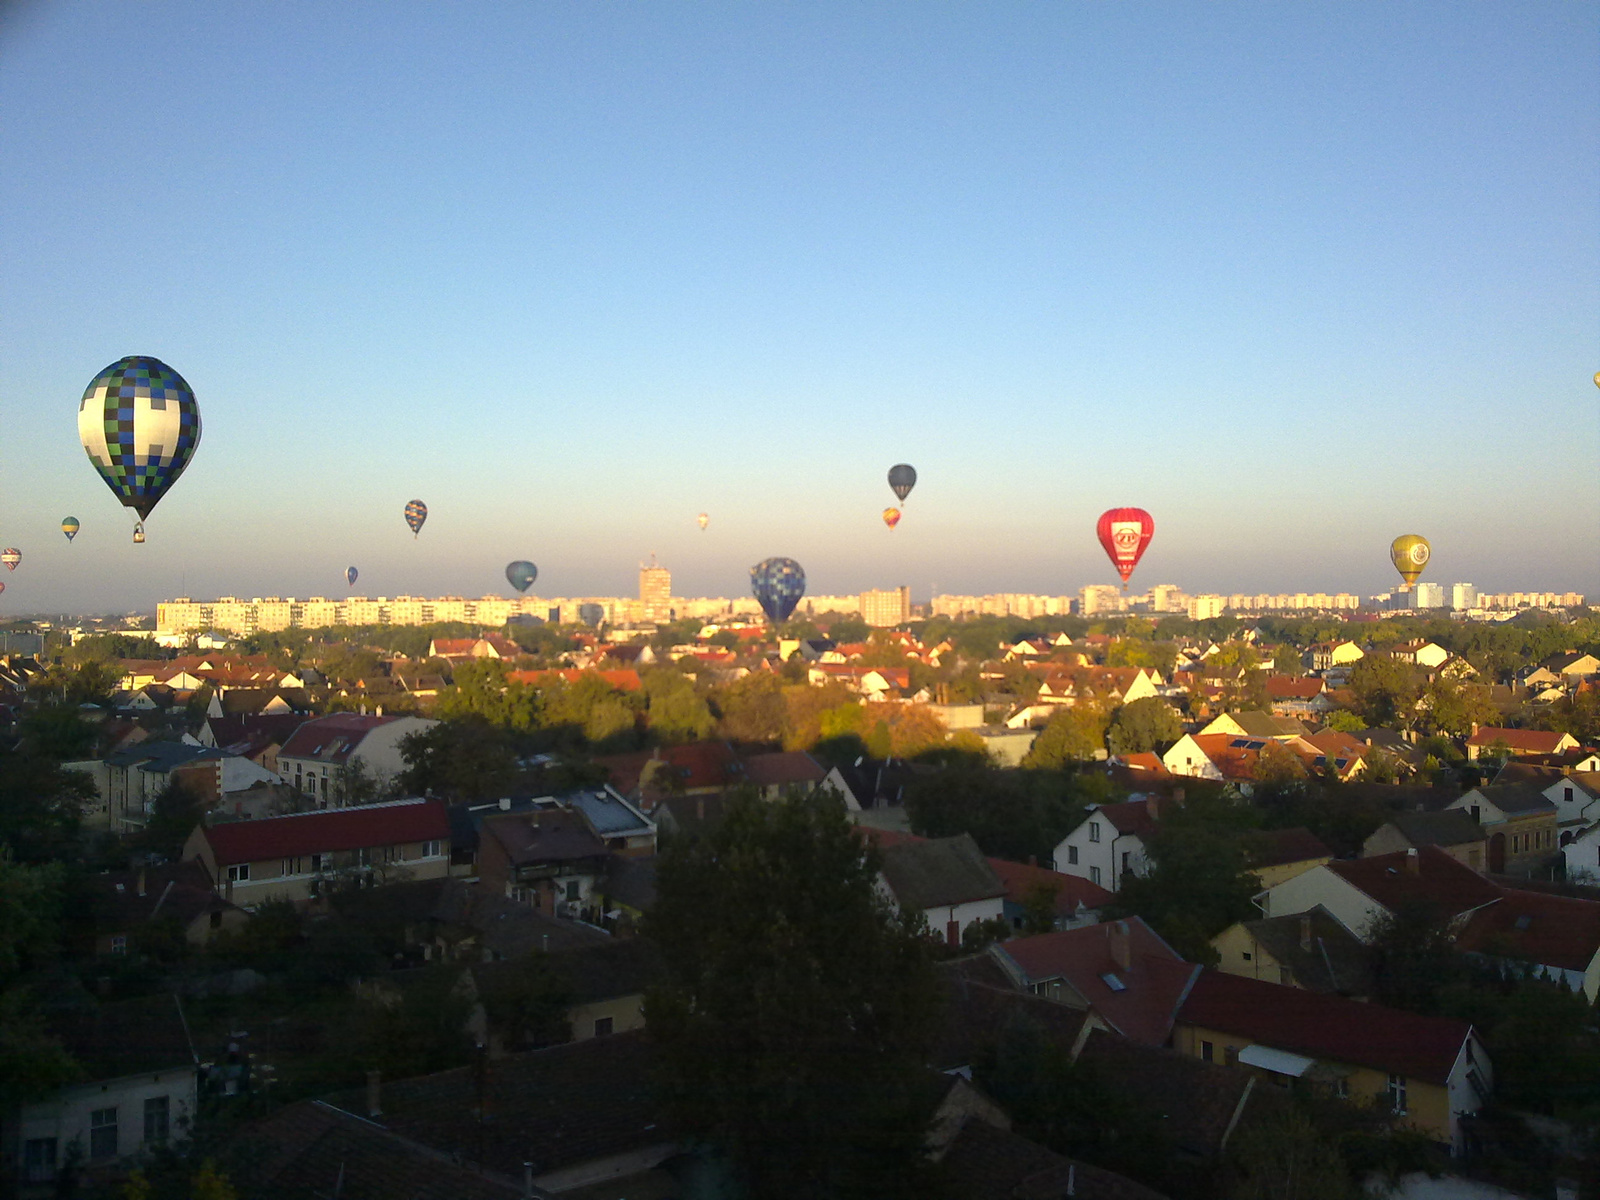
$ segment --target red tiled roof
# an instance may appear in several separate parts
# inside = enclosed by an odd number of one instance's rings
[[[1140,917],[1015,939],[993,947],[1025,972],[1029,982],[1062,978],[1124,1036],[1148,1045],[1164,1045],[1170,1033],[1173,1018],[1198,967],[1182,960]],[[1129,966],[1120,966],[1112,957],[1111,940],[1118,927],[1125,927],[1128,936]],[[1105,978],[1112,975],[1122,986],[1119,991]]]
[[[1435,903],[1448,915],[1454,916],[1492,903],[1500,897],[1499,888],[1436,846],[1421,846],[1417,852],[1417,871],[1412,871],[1407,864],[1408,852],[1398,852],[1355,860],[1330,862],[1326,867],[1391,911],[1406,903],[1423,901]]]
[[[310,759],[337,762],[344,761],[367,734],[377,727],[401,719],[395,715],[380,716],[351,713],[338,713],[303,721],[280,750],[279,757]]]
[[[744,760],[743,766],[746,780],[762,787],[804,783],[818,783],[826,777],[827,771],[809,755],[800,751],[790,751],[754,755]]]
[[[1554,754],[1559,752],[1562,742],[1569,736],[1563,733],[1537,730],[1482,727],[1467,739],[1467,746],[1488,747],[1501,740],[1513,751],[1536,754]]]
[[[1265,1046],[1333,1062],[1361,1066],[1444,1086],[1472,1026],[1454,1019],[1418,1015],[1377,1005],[1206,969],[1200,973],[1178,1013],[1180,1023],[1243,1036]]]
[[[637,671],[633,669],[594,670],[590,669],[562,668],[539,670],[517,670],[506,672],[508,680],[536,686],[542,682],[552,679],[559,679],[569,684],[575,683],[586,677],[598,677],[617,690],[631,692],[639,690],[642,686],[642,681]]]
[[[1322,694],[1326,684],[1322,678],[1298,678],[1290,676],[1272,675],[1265,680],[1265,691],[1269,700],[1311,700]]]
[[[736,758],[726,741],[694,742],[627,754],[596,758],[595,764],[608,771],[610,784],[626,796],[636,792],[645,767],[653,759],[662,759],[678,769],[682,787],[687,790],[724,787],[735,776]]]
[[[1095,809],[1094,814],[1104,816],[1122,835],[1135,834],[1147,839],[1154,831],[1155,819],[1151,814],[1147,800],[1132,800],[1124,802],[1103,805]]]
[[[335,851],[346,851],[372,847],[449,838],[449,822],[444,804],[433,800],[414,799],[386,803],[221,824],[203,830],[219,866]]]
[[[434,656],[443,657],[456,657],[471,656],[477,643],[477,639],[467,638],[463,639],[435,639],[431,644],[430,650]]]
[[[1171,775],[1158,755],[1153,752],[1140,752],[1118,756],[1117,762],[1130,773],[1157,778],[1171,778]]]
[[[1460,950],[1523,960],[1541,965],[1579,972],[1586,971],[1600,949],[1600,902],[1577,898],[1507,888],[1502,890],[1500,902],[1474,912],[1456,942]]]
[[[1318,858],[1332,859],[1334,852],[1309,830],[1302,826],[1288,829],[1255,831],[1250,838],[1250,866],[1258,868],[1306,861]]]
[[[1054,910],[1058,916],[1072,916],[1081,904],[1086,908],[1094,909],[1109,904],[1114,894],[1084,878],[1060,873],[1046,868],[990,857],[986,860],[1004,885],[1006,900],[1019,905],[1026,904],[1034,888],[1044,887],[1055,891]]]

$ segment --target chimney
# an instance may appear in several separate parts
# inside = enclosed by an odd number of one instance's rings
[[[1172,801],[1176,804],[1182,804],[1185,799],[1185,790],[1182,786],[1172,790]]]
[[[136,893],[138,897],[144,897],[146,893],[146,880],[145,869],[141,866],[137,874],[136,889]]]
[[[1110,953],[1114,963],[1125,971],[1131,969],[1131,954],[1128,923],[1124,920],[1113,922],[1108,932],[1108,941]]]
[[[1300,928],[1299,943],[1301,951],[1309,952],[1311,945],[1311,918],[1309,914],[1302,914],[1299,923]]]
[[[1031,854],[1028,857],[1028,865],[1035,868],[1038,864],[1037,859],[1037,855]]]
[[[381,1102],[381,1070],[368,1070],[366,1078],[366,1104],[369,1117],[376,1118],[382,1115]]]
[[[383,706],[380,704],[375,707],[375,715],[381,718],[384,714]]]
[[[525,1161],[523,1165],[524,1178],[523,1189],[524,1200],[533,1200],[534,1195],[533,1172],[533,1163]]]
[[[1406,854],[1406,869],[1413,874],[1418,874],[1420,870],[1420,856],[1417,848],[1413,847],[1407,849]]]
[[[511,807],[511,799],[508,797],[504,797],[499,800],[499,806],[501,811],[509,811]]]
[[[1157,793],[1149,793],[1145,799],[1147,814],[1152,821],[1158,820],[1161,798]]]
[[[696,817],[697,821],[704,822],[705,818],[705,802],[703,796],[696,796]]]
[[[1475,736],[1479,733],[1480,727],[1477,722],[1471,722],[1469,729],[1469,736]]]

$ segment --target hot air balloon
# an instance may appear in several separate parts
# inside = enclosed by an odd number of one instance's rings
[[[69,516],[64,518],[61,524],[61,529],[69,541],[75,538],[81,527],[79,522],[75,517]]]
[[[899,509],[890,507],[883,510],[882,514],[882,518],[887,527],[892,531],[900,521],[902,515]]]
[[[795,560],[785,557],[770,557],[750,569],[752,591],[773,626],[780,624],[788,618],[805,592],[805,572]]]
[[[1425,538],[1414,534],[1407,534],[1396,538],[1391,546],[1391,560],[1403,579],[1402,593],[1410,591],[1431,557],[1431,545]]]
[[[580,621],[592,627],[598,627],[604,619],[605,611],[602,605],[591,602],[586,602],[578,605],[577,614]]]
[[[914,468],[908,464],[901,463],[891,467],[888,473],[888,481],[892,490],[899,500],[904,502],[917,480],[917,474]]]
[[[79,439],[98,472],[121,502],[138,513],[134,541],[143,542],[143,522],[189,464],[201,437],[201,419],[192,389],[176,371],[151,356],[129,356],[107,367],[92,380],[81,399],[78,420]]]
[[[406,504],[404,511],[405,521],[412,530],[415,537],[419,534],[420,530],[427,518],[428,512],[427,506],[421,500],[413,499]]]
[[[709,522],[709,517],[707,513],[703,512],[697,515],[696,522],[703,532],[707,527]]]
[[[1153,520],[1146,511],[1136,508],[1115,508],[1102,513],[1097,526],[1098,538],[1122,579],[1124,592],[1128,591],[1128,580],[1152,538],[1154,529]]]
[[[0,582],[0,593],[3,593],[5,589],[5,584],[2,582]]]
[[[520,593],[525,593],[537,576],[537,567],[533,563],[519,559],[508,564],[505,569],[505,576],[512,586]]]
[[[348,567],[345,573],[347,580],[347,585],[353,587],[358,578],[359,574],[358,569],[353,565]]]
[[[15,548],[5,548],[0,554],[0,560],[10,571],[14,571],[22,558],[21,552]]]

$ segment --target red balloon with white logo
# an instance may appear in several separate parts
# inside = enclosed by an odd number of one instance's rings
[[[1097,528],[1099,540],[1123,581],[1123,592],[1128,591],[1128,580],[1151,540],[1154,530],[1153,520],[1148,512],[1138,508],[1112,508],[1101,515]]]

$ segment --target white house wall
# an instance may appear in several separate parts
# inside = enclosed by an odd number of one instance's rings
[[[1270,918],[1307,912],[1321,904],[1355,936],[1364,941],[1373,922],[1383,917],[1387,911],[1375,901],[1325,866],[1320,866],[1288,879],[1265,892],[1265,915]]]

